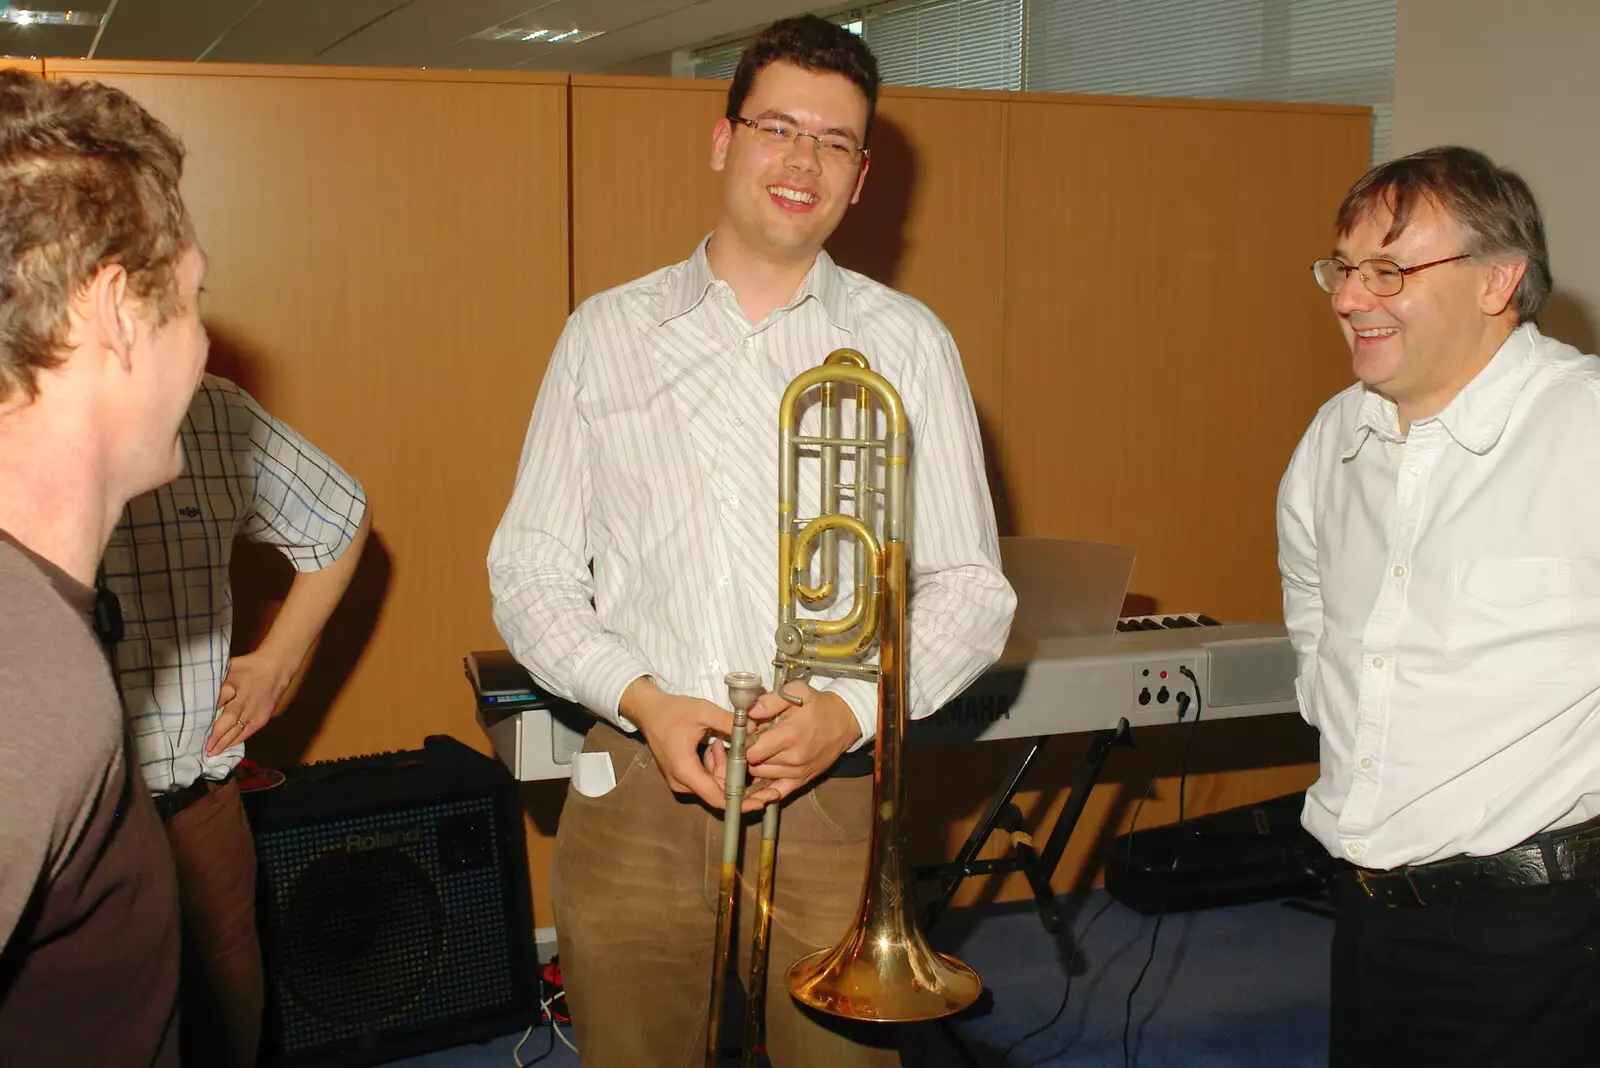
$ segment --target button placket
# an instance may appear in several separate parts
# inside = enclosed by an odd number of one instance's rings
[[[1369,773],[1352,777],[1347,810],[1352,819],[1365,823],[1374,811],[1380,787],[1375,756],[1388,729],[1396,668],[1394,653],[1407,607],[1408,581],[1427,488],[1426,478],[1439,451],[1438,426],[1431,424],[1413,427],[1411,433],[1390,456],[1395,466],[1395,510],[1392,539],[1385,564],[1386,581],[1381,582],[1363,635],[1356,729],[1351,756],[1357,771]]]

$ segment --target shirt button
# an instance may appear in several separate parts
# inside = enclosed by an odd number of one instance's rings
[[[718,577],[718,584],[725,587],[730,584],[730,576],[725,574]]]
[[[1353,841],[1347,843],[1345,847],[1347,854],[1353,857],[1359,856],[1363,850],[1363,843]]]
[[[740,500],[737,496],[727,498],[726,503],[729,508],[734,509],[738,509],[740,505]]]
[[[744,348],[747,353],[752,353],[755,351],[756,343],[754,338],[747,338],[744,342]]]
[[[744,421],[738,417],[733,418],[733,424],[737,427],[741,427],[744,425]]]
[[[1372,666],[1377,669],[1382,669],[1385,665],[1385,659],[1381,656],[1377,656],[1372,659]]]
[[[1363,757],[1359,762],[1359,767],[1364,770],[1370,770],[1374,765],[1374,761],[1369,757]]]
[[[710,662],[710,667],[713,672],[722,672],[722,665],[720,659],[712,659]]]
[[[1406,568],[1402,565],[1395,565],[1392,569],[1392,574],[1396,579],[1403,578],[1406,573]]]

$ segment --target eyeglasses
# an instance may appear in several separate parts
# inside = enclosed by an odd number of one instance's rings
[[[870,156],[869,150],[861,146],[850,136],[837,134],[816,134],[796,128],[780,120],[772,118],[753,120],[736,115],[728,115],[730,121],[750,128],[756,132],[760,140],[775,147],[791,145],[801,138],[809,138],[814,141],[818,155],[826,165],[845,166],[855,163],[857,158],[866,159]]]
[[[1383,297],[1396,295],[1402,290],[1405,276],[1436,266],[1468,258],[1472,254],[1462,254],[1410,267],[1402,267],[1392,261],[1380,259],[1366,259],[1353,266],[1337,259],[1321,259],[1314,262],[1311,268],[1318,286],[1329,294],[1336,294],[1351,271],[1358,271],[1364,285],[1373,295]]]

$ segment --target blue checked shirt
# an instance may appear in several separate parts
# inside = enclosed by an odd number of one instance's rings
[[[243,744],[212,757],[205,754],[205,742],[217,714],[218,694],[229,667],[234,608],[228,572],[233,542],[238,535],[279,548],[298,572],[316,571],[336,561],[349,546],[366,511],[366,495],[356,480],[229,380],[206,375],[180,428],[186,469],[174,482],[131,500],[111,537],[103,562],[103,583],[119,598],[125,634],[113,657],[135,748],[148,787],[155,793],[188,786],[200,777],[221,779],[244,757]]]

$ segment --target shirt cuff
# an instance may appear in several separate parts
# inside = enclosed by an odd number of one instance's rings
[[[861,736],[846,752],[853,752],[871,743],[876,735],[878,715],[878,683],[872,680],[849,678],[836,678],[823,681],[825,685],[818,685],[813,680],[813,688],[836,694],[845,702],[855,716],[861,729]]]
[[[596,641],[592,647],[574,658],[572,685],[575,700],[585,708],[629,733],[637,732],[637,726],[621,714],[618,709],[622,695],[634,680],[651,674],[651,669],[630,651],[611,639],[603,638]]]

